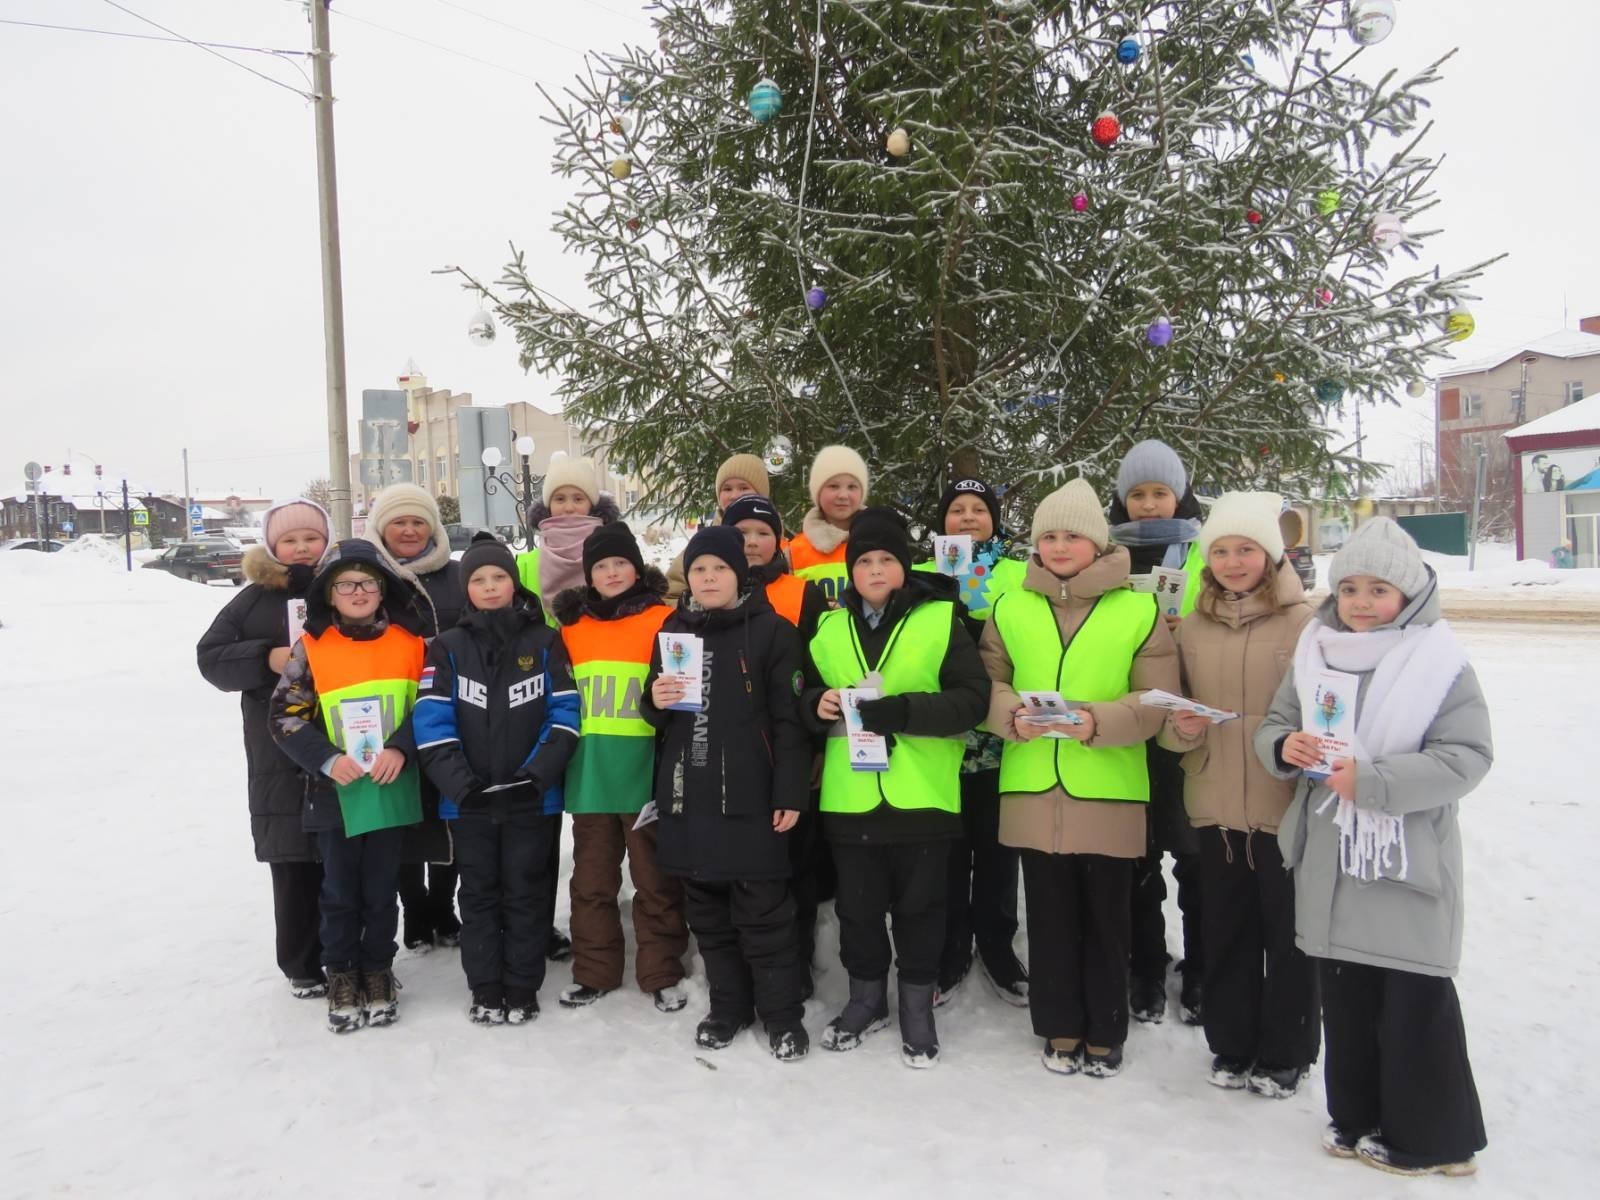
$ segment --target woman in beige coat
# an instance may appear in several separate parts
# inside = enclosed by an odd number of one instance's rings
[[[1185,806],[1191,824],[1201,830],[1201,885],[1205,946],[1205,1032],[1213,1057],[1209,1082],[1223,1088],[1248,1088],[1253,1094],[1280,1099],[1293,1094],[1317,1056],[1320,1029],[1315,966],[1295,945],[1294,890],[1275,833],[1293,795],[1293,784],[1270,775],[1253,752],[1252,741],[1290,664],[1299,635],[1314,613],[1292,564],[1286,562],[1278,520],[1282,499],[1273,493],[1227,493],[1215,502],[1197,540],[1206,565],[1198,605],[1176,631],[1184,695],[1240,715],[1219,725],[1193,713],[1172,713],[1158,739],[1163,747],[1184,753]]]
[[[1102,507],[1087,482],[1075,479],[1042,501],[1033,519],[1033,550],[1024,582],[998,599],[979,646],[993,686],[987,728],[1002,737],[1000,842],[1021,850],[1029,944],[1030,1008],[1034,1032],[1044,1039],[1043,1064],[1057,1073],[1109,1076],[1119,1072],[1128,1025],[1131,862],[1145,853],[1149,787],[1144,743],[1162,727],[1161,710],[1140,705],[1137,693],[1150,688],[1174,690],[1178,682],[1173,642],[1151,596],[1128,589],[1128,550],[1111,545]],[[1021,692],[1059,692],[1082,723],[1043,725],[1017,719],[1027,713]]]

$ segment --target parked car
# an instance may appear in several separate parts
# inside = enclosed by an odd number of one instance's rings
[[[16,550],[26,550],[52,552],[56,552],[64,549],[65,543],[52,539],[44,540],[33,538],[19,538],[0,542],[0,552]]]
[[[209,538],[176,544],[165,549],[159,557],[143,564],[145,568],[165,570],[177,577],[203,583],[219,580],[229,580],[236,586],[243,584],[242,563],[243,552],[240,547],[231,541],[223,538]]]
[[[456,523],[451,523],[444,526],[452,552],[464,551],[469,546],[473,538],[482,530],[474,526]],[[491,530],[503,542],[509,542],[506,529]]]

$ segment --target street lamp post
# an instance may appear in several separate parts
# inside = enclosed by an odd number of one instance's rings
[[[528,518],[535,480],[532,474],[530,460],[535,448],[535,440],[530,436],[524,435],[515,439],[514,448],[521,460],[519,523],[521,527],[521,549],[532,548],[532,531]],[[493,495],[503,491],[508,494],[517,494],[518,482],[509,471],[499,471],[504,456],[497,446],[484,447],[480,457],[485,469],[483,488],[486,495]]]

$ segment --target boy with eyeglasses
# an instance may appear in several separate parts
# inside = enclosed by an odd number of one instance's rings
[[[325,869],[320,901],[323,962],[328,980],[328,1021],[333,1033],[351,1032],[365,1024],[386,1025],[397,1019],[397,993],[392,968],[398,919],[396,884],[401,856],[401,830],[421,820],[421,802],[411,715],[424,663],[424,639],[389,621],[384,596],[401,594],[406,581],[389,568],[369,542],[353,538],[334,545],[308,590],[305,634],[294,646],[269,703],[269,724],[275,741],[313,780],[305,791],[304,828],[315,836]]]

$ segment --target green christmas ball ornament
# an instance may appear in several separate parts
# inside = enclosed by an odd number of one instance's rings
[[[1318,212],[1324,216],[1331,215],[1338,210],[1342,202],[1342,195],[1338,189],[1329,188],[1318,191],[1315,197],[1315,201]]]
[[[782,108],[783,99],[781,90],[775,81],[769,78],[762,78],[751,90],[747,103],[751,114],[758,123],[767,123],[777,116]]]
[[[1343,398],[1345,391],[1345,387],[1342,381],[1331,378],[1323,378],[1316,383],[1315,388],[1317,399],[1322,405],[1330,407],[1339,403]]]

